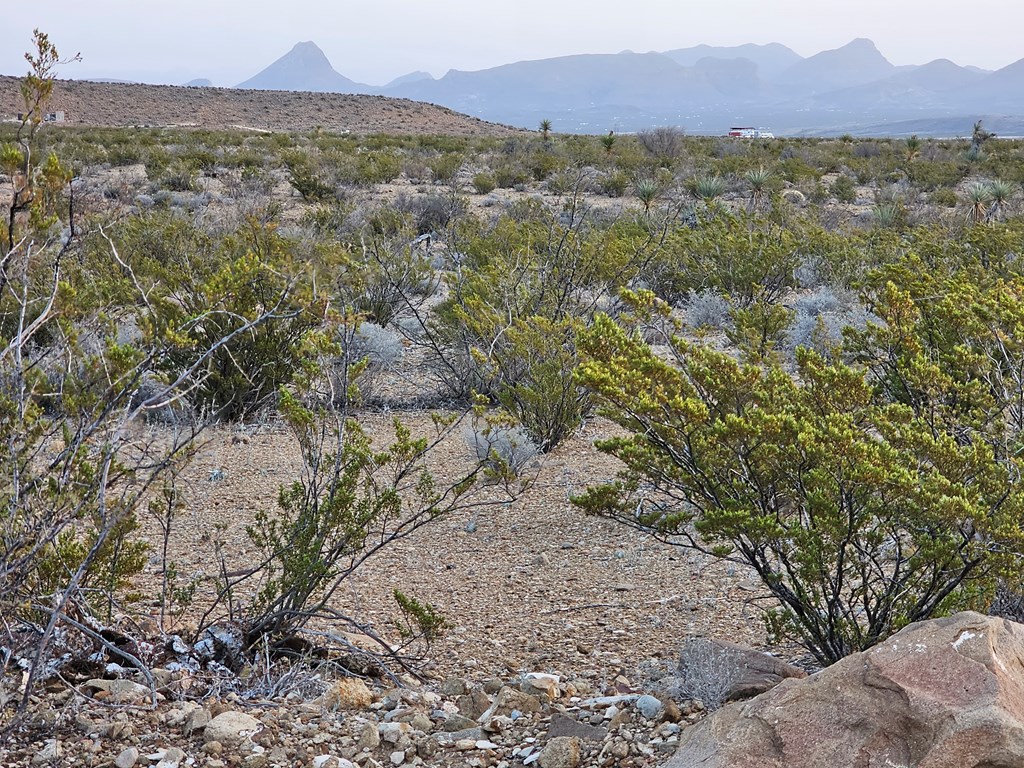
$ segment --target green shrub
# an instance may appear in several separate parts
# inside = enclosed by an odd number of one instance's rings
[[[493,174],[485,172],[480,172],[475,175],[472,182],[474,188],[477,193],[483,195],[490,193],[497,187],[497,180]]]
[[[839,202],[846,203],[853,203],[856,197],[856,191],[854,182],[850,177],[840,173],[833,182],[829,189],[830,194],[836,198]]]
[[[463,155],[455,153],[447,153],[439,156],[430,162],[429,165],[433,181],[437,183],[447,183],[452,181],[458,174],[463,164],[464,160]]]
[[[618,520],[678,546],[691,547],[751,568],[778,604],[765,618],[774,635],[795,638],[825,665],[876,644],[906,624],[969,605],[994,589],[996,571],[1017,546],[1021,532],[1016,510],[1021,499],[1012,469],[995,460],[984,444],[962,432],[957,441],[936,431],[901,404],[880,401],[864,370],[826,362],[809,350],[798,351],[796,377],[776,365],[740,365],[730,355],[674,338],[671,343],[674,364],[653,353],[639,336],[602,316],[581,337],[580,380],[596,393],[606,414],[626,430],[626,435],[597,442],[597,448],[623,462],[619,481],[593,487],[573,500],[587,511]]]

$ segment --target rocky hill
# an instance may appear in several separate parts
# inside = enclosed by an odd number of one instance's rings
[[[404,99],[370,95],[185,87],[75,81],[56,81],[50,109],[64,111],[68,124],[100,126],[194,126],[208,128],[242,127],[257,130],[307,130],[319,127],[332,131],[350,131],[358,133],[477,135],[511,135],[518,130],[461,114],[446,108]],[[0,120],[13,119],[22,109],[18,78],[0,76]]]

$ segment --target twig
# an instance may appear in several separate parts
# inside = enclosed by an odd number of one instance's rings
[[[152,704],[152,709],[156,709],[158,704],[155,679],[149,669],[139,658],[117,646],[104,638],[101,634],[86,625],[72,618],[65,613],[61,617],[63,621],[68,623],[100,644],[110,652],[121,657],[129,662],[140,671],[149,685]]]

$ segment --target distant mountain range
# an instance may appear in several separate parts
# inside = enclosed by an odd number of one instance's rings
[[[725,47],[698,46],[661,52],[578,55],[519,62],[477,71],[451,70],[439,80],[424,72],[414,72],[377,87],[358,83],[338,73],[314,42],[303,42],[237,88],[252,89],[377,94],[435,103],[488,120],[535,129],[540,120],[551,120],[555,131],[601,133],[608,130],[631,131],[664,124],[679,125],[694,133],[724,133],[732,126],[759,126],[781,134],[861,134],[867,130],[912,125],[919,134],[948,135],[949,125],[962,125],[957,133],[968,133],[975,119],[984,118],[987,125],[1024,126],[1024,58],[994,73],[940,59],[918,66],[895,66],[880,53],[872,41],[860,37],[842,47],[805,58],[779,43]]]

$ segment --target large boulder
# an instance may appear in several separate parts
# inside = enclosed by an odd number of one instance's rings
[[[912,766],[919,768],[1014,768],[1024,765],[1024,625],[965,611],[950,617],[911,625],[869,651],[851,656],[804,680],[788,679],[758,698],[729,705],[682,734],[679,748],[667,768],[806,768],[828,765],[873,768]]]

